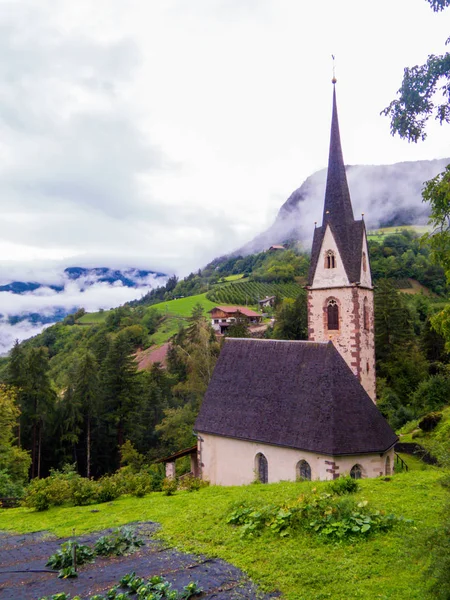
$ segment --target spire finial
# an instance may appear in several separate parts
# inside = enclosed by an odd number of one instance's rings
[[[333,85],[335,85],[337,81],[335,74],[335,57],[334,55],[330,55],[332,56],[333,64],[333,76],[332,81]]]

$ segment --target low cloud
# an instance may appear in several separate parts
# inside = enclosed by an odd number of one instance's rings
[[[149,274],[142,277],[137,271],[127,271],[125,276],[135,282],[136,287],[126,287],[120,280],[112,283],[98,281],[98,274],[90,273],[74,281],[68,279],[67,274],[59,273],[55,270],[46,273],[43,269],[42,274],[46,284],[32,292],[16,294],[10,291],[0,291],[0,353],[4,353],[10,349],[16,339],[23,340],[38,333],[46,326],[42,324],[36,324],[36,319],[31,320],[31,315],[39,315],[39,320],[43,323],[47,321],[57,321],[55,315],[59,313],[67,314],[78,308],[84,308],[88,312],[94,312],[103,309],[113,308],[132,300],[140,298],[152,289],[166,282],[166,277]],[[47,285],[54,285],[63,286],[63,291],[56,291]],[[22,318],[23,320],[13,325],[9,322],[11,318]]]

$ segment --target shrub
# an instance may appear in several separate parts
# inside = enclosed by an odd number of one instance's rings
[[[85,478],[80,478],[73,482],[71,498],[75,506],[83,506],[95,503],[98,501],[98,485],[95,481]]]
[[[359,489],[359,485],[357,481],[349,476],[350,475],[346,475],[338,478],[339,479],[334,480],[328,484],[327,488],[330,493],[338,495],[343,495],[352,493],[356,493]]]
[[[165,478],[162,485],[162,490],[164,494],[164,495],[169,496],[174,495],[177,490],[177,483],[176,479],[173,479]]]
[[[21,498],[24,493],[24,489],[21,483],[13,480],[6,470],[0,470],[0,498]]]
[[[106,502],[110,502],[118,498],[123,492],[121,483],[120,478],[114,475],[110,476],[105,476],[100,479],[96,485],[96,492],[97,502],[102,503]]]
[[[27,489],[24,497],[23,504],[30,508],[34,508],[39,511],[46,510],[52,505],[58,506],[71,499],[73,485],[81,478],[75,470],[73,465],[65,465],[61,471],[51,469],[49,477],[42,479],[33,479]]]
[[[188,474],[179,479],[179,489],[191,492],[200,490],[200,489],[209,485],[209,482],[203,480],[190,474]]]

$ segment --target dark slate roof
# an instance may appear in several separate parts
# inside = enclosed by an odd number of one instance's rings
[[[397,441],[397,437],[331,342],[324,343],[227,338],[224,344],[194,428],[199,432],[276,445],[331,455],[355,454],[385,451]]]
[[[358,282],[360,277],[363,234],[365,230],[363,220],[355,221],[353,213],[343,157],[340,137],[335,87],[333,87],[333,105],[328,168],[322,226],[315,229],[308,284],[312,284],[320,253],[321,247],[327,224],[330,226],[334,237],[350,283]]]

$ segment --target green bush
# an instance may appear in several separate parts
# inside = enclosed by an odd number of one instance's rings
[[[177,490],[178,485],[176,479],[165,478],[162,485],[162,490],[165,496],[170,496],[174,495]]]
[[[209,482],[202,480],[201,478],[195,477],[191,474],[188,474],[180,478],[178,486],[179,489],[191,492],[200,490],[200,489],[209,485]]]
[[[71,498],[75,506],[84,506],[96,503],[98,500],[98,491],[99,485],[94,481],[90,479],[80,477],[72,483],[72,489]]]
[[[62,471],[51,470],[49,477],[42,479],[33,479],[27,488],[23,501],[25,507],[34,508],[39,511],[46,510],[51,506],[58,506],[68,501],[72,498],[72,489],[75,483],[81,478],[73,469],[71,466],[65,466]]]
[[[21,498],[24,493],[24,489],[22,484],[17,482],[12,479],[10,474],[5,470],[0,470],[0,498]]]
[[[119,478],[115,475],[110,476],[105,476],[100,479],[96,484],[96,492],[97,502],[102,503],[106,502],[110,502],[118,498],[123,492],[121,482]]]
[[[162,491],[163,477],[158,466],[151,466],[135,474],[129,466],[121,468],[116,474],[103,477],[97,481],[81,477],[71,467],[67,467],[61,471],[51,471],[50,476],[44,479],[34,479],[26,490],[25,496],[22,502],[23,505],[41,511],[46,510],[51,506],[71,502],[76,506],[82,506],[97,503],[111,502],[124,494],[129,494],[140,498],[153,491]],[[200,484],[193,482],[191,485],[193,489]],[[0,487],[2,482],[1,471],[0,473]]]
[[[329,483],[327,487],[329,492],[333,494],[340,495],[355,493],[359,490],[360,486],[356,480],[350,477],[350,475],[346,475],[338,478]]]

